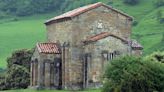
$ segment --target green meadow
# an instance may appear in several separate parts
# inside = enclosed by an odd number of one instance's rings
[[[36,16],[25,18],[12,18],[6,19],[0,22],[0,67],[4,67],[3,68],[6,66],[6,62],[5,62],[7,57],[11,55],[12,52],[18,49],[25,49],[23,48],[29,49],[34,47],[37,42],[41,42],[45,41],[46,36],[46,32],[44,24],[43,24],[46,18],[40,16],[36,17],[37,15]]]
[[[25,17],[13,17],[2,19],[0,21],[0,68],[5,68],[6,66],[6,61],[7,57],[11,56],[12,52],[18,49],[27,49],[34,48],[36,43],[39,42],[44,42],[46,39],[46,29],[44,24],[45,20],[55,16],[57,14],[53,13],[49,13],[51,14],[44,14],[36,15]],[[138,40],[144,47],[144,55],[146,55],[153,52],[153,51],[160,50],[164,50],[164,43],[161,43],[162,38],[164,33],[164,24],[160,24],[157,20],[157,12],[161,9],[163,13],[164,11],[164,7],[157,8],[154,4],[154,0],[140,0],[139,4],[134,6],[130,5],[123,4],[121,0],[111,0],[114,2],[109,4],[109,0],[97,0],[111,5],[116,8],[121,10],[134,17],[134,20],[136,20],[138,24],[132,28],[132,38],[134,38]],[[82,1],[78,0],[80,1],[76,1],[72,4],[78,6]]]

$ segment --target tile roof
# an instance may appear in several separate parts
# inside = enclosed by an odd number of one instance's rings
[[[142,50],[143,48],[143,46],[135,40],[131,40],[131,45],[132,49],[138,49]]]
[[[40,53],[44,53],[53,54],[57,54],[61,53],[61,52],[57,44],[55,43],[37,43],[37,48],[39,52]]]
[[[94,42],[100,40],[109,36],[112,36],[121,40],[124,42],[127,42],[127,40],[125,40],[125,39],[115,35],[108,32],[102,32],[102,33],[92,36],[86,39],[84,42]]]
[[[59,19],[70,18],[74,17],[88,11],[98,7],[103,6],[113,10],[131,19],[131,20],[134,19],[130,16],[112,7],[104,4],[100,2],[97,3],[93,4],[92,4],[78,8],[71,11],[67,12],[63,14],[50,19],[45,22],[45,24],[47,24],[51,22]]]

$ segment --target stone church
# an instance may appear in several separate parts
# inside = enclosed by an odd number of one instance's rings
[[[45,23],[47,30],[47,41],[43,43],[36,43],[36,47],[31,60],[31,82],[30,87],[34,88],[43,89],[75,89],[96,88],[102,86],[101,80],[104,71],[105,65],[113,59],[120,56],[127,55],[141,55],[143,47],[135,40],[131,40],[131,33],[132,26],[131,26],[133,19],[132,17],[110,6],[104,4],[100,2],[97,3],[81,7],[78,8],[55,17],[46,21]]]

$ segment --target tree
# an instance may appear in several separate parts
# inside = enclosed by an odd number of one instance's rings
[[[104,79],[103,92],[151,92],[156,91],[163,92],[164,90],[163,85],[164,87],[164,64],[160,63],[161,62],[156,62],[145,59],[128,56],[127,57],[123,57],[112,61],[107,66],[107,68],[104,75]]]
[[[65,2],[67,1],[63,0],[20,0],[22,1],[18,0],[0,0],[0,12],[3,12],[0,14],[5,14],[17,16],[28,16],[28,15],[44,13],[55,11],[59,11],[64,1]]]
[[[127,4],[131,5],[135,5],[139,3],[139,0],[124,0],[124,3]]]

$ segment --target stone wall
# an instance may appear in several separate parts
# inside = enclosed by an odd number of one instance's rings
[[[111,37],[108,37],[104,39],[102,39],[96,42],[91,43],[85,46],[85,50],[84,50],[85,52],[83,53],[90,53],[91,55],[90,61],[89,62],[89,66],[88,70],[89,74],[88,80],[91,85],[93,86],[97,86],[98,85],[93,85],[93,84],[102,82],[101,81],[101,80],[105,66],[108,63],[106,62],[111,62],[109,61],[120,56],[125,55],[129,53],[129,50],[128,45],[123,42],[119,39],[109,36]],[[102,55],[105,54],[105,56]]]
[[[79,45],[82,40],[89,36],[91,36],[97,34],[101,32],[110,32],[118,36],[125,38],[130,38],[131,32],[131,21],[126,17],[114,11],[101,6],[101,7],[91,10],[73,18],[69,20],[63,20],[60,22],[55,23],[47,25],[47,35],[48,41],[52,42],[56,42],[59,41],[62,43],[66,42],[70,42],[73,45]]]
[[[61,22],[48,25],[47,26],[47,41],[50,42],[56,42],[60,41],[61,44],[65,43],[63,42],[68,42],[72,41],[72,31],[71,33],[72,27],[72,22],[70,19],[69,21],[65,20],[66,21]]]
[[[142,50],[132,50],[132,55],[139,56],[143,55],[142,54]]]
[[[102,32],[109,32],[118,36],[121,37],[130,39],[131,31],[131,21],[129,20],[124,16],[116,12],[103,7],[100,7],[89,11],[74,18],[73,17],[72,32],[72,38],[73,45],[79,45],[80,42],[90,36],[92,36],[96,34],[98,34]]]

